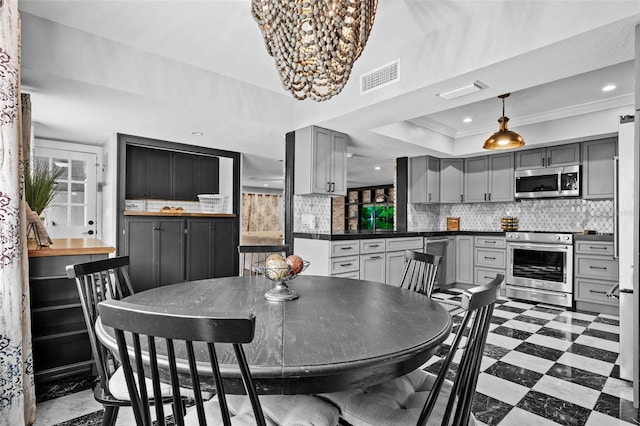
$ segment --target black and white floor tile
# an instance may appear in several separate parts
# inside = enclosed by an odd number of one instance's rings
[[[619,426],[640,425],[639,411],[632,406],[632,383],[619,379],[619,322],[616,316],[569,311],[558,307],[501,299],[496,306],[481,368],[473,410],[479,426]],[[90,378],[80,377],[54,387],[42,387],[38,390],[37,425],[55,425],[74,426],[99,425],[102,415],[101,407],[93,398]],[[135,425],[131,411],[122,408],[117,425]],[[459,300],[459,290],[454,289],[435,293],[434,298]],[[430,371],[438,371],[438,356],[423,367]],[[461,318],[456,316],[453,323],[458,324]],[[440,353],[448,351],[445,343]]]

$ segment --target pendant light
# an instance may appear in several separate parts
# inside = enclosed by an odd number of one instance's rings
[[[505,116],[505,112],[504,99],[511,95],[508,93],[498,96],[498,98],[502,99],[502,117],[498,118],[499,125],[500,123],[499,131],[491,135],[485,142],[483,146],[484,149],[491,150],[512,149],[521,147],[525,145],[524,139],[518,133],[508,130],[507,126],[509,118]]]

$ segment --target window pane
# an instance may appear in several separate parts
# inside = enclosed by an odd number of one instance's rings
[[[81,226],[85,224],[85,207],[83,206],[71,206],[71,209],[70,222],[69,226]]]
[[[46,226],[68,226],[67,217],[67,207],[62,205],[50,205],[43,213],[46,219]]]
[[[53,162],[52,166],[54,170],[62,170],[62,174],[60,175],[59,179],[63,180],[69,178],[69,172],[68,174],[69,167],[69,163],[67,159],[65,159],[53,158],[52,162]]]
[[[83,204],[85,201],[85,185],[80,183],[72,183],[71,186],[71,203],[78,203]]]
[[[75,181],[86,181],[86,162],[84,161],[72,160],[71,165],[71,179]]]
[[[45,157],[34,157],[34,168],[43,167],[47,167],[48,169],[49,163],[49,158]]]

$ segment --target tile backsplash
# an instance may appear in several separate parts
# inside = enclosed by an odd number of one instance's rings
[[[331,233],[331,209],[332,197],[324,196],[318,196],[296,195],[294,198],[294,232],[310,233]]]
[[[613,233],[613,200],[559,199],[535,200],[523,200],[518,202],[498,203],[440,204],[408,204],[407,218],[409,231],[431,231],[446,230],[446,220],[447,216],[460,217],[460,230],[481,231],[500,231],[500,218],[507,216],[518,217],[518,230],[535,231],[580,232],[586,229],[591,229],[601,233]]]

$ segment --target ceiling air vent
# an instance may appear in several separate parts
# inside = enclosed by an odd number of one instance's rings
[[[391,63],[385,65],[379,68],[361,76],[361,94],[389,85],[399,80],[400,76],[400,63],[399,59]]]

